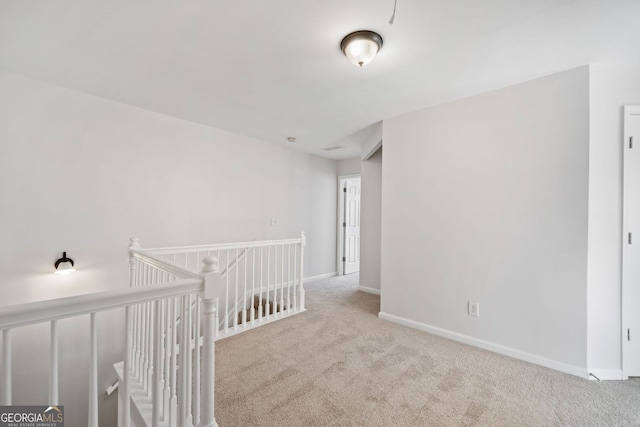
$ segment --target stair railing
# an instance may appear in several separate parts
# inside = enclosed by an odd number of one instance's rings
[[[306,244],[306,237],[302,232],[299,238],[280,240],[243,242],[239,243],[141,249],[136,240],[132,251],[136,257],[157,262],[165,262],[175,268],[195,274],[200,265],[199,260],[206,256],[215,256],[219,261],[223,285],[219,297],[219,327],[216,338],[223,338],[234,334],[286,316],[305,311],[305,292],[303,284],[304,248]],[[182,323],[178,314],[177,324]],[[193,315],[190,309],[188,315]]]
[[[132,341],[130,356],[133,362],[132,372],[137,381],[137,388],[128,392],[122,389],[122,396],[131,396],[143,418],[152,421],[156,419],[170,426],[200,425],[204,408],[200,402],[210,402],[204,394],[206,387],[200,382],[205,373],[201,366],[218,328],[218,296],[222,282],[216,257],[204,257],[202,271],[198,273],[171,261],[140,251],[139,239],[132,237],[129,249],[130,255],[130,285],[134,288],[152,288],[170,280],[196,278],[206,280],[211,274],[215,274],[216,290],[209,289],[210,303],[195,293],[164,301],[160,308],[159,318],[155,321],[150,317],[152,312],[149,307],[139,306],[133,315]],[[156,355],[151,346],[151,336],[163,344]],[[119,375],[125,368],[116,366]],[[201,325],[209,324],[205,331],[201,330]],[[151,378],[155,368],[157,379]],[[158,395],[153,392],[154,386],[158,388]],[[151,402],[153,395],[159,402]],[[150,412],[145,408],[159,408]],[[178,317],[185,320],[178,323]]]
[[[169,340],[163,340],[164,325],[170,325],[172,309],[181,308],[186,313],[190,299],[195,297],[200,299],[199,311],[202,315],[203,337],[214,337],[216,328],[217,299],[221,282],[217,261],[213,256],[203,260],[203,270],[194,277],[181,278],[185,273],[173,265],[163,264],[156,259],[138,257],[132,264],[132,283],[138,278],[138,286],[125,289],[4,307],[0,307],[0,330],[2,334],[2,384],[0,405],[12,405],[12,337],[15,329],[33,324],[50,323],[50,356],[49,405],[59,405],[58,392],[58,320],[90,314],[90,356],[88,426],[98,427],[98,351],[97,316],[100,312],[125,307],[125,353],[122,369],[122,385],[119,409],[119,425],[129,427],[131,418],[130,397],[136,390],[147,395],[150,401],[151,425],[156,427],[171,414],[171,406],[164,389],[168,365],[175,385],[176,377],[180,380],[173,421],[170,425],[196,425],[204,427],[217,426],[214,415],[215,355],[214,339],[203,339],[202,358],[193,356],[198,368],[192,370],[187,355],[192,345],[186,321],[180,334],[172,333],[181,347],[179,356]],[[193,389],[198,395],[191,400],[188,377],[198,382]],[[154,286],[142,286],[153,282]],[[174,372],[177,364],[179,371]]]
[[[224,279],[228,274],[232,273],[234,269],[243,258],[250,252],[251,252],[255,249],[253,248],[246,248],[241,251],[238,257],[235,258],[221,273],[221,277]],[[189,309],[192,313],[196,306],[196,301],[193,301]],[[180,324],[182,316],[179,313],[176,320],[178,326]],[[179,265],[173,264],[177,267]],[[237,308],[237,303],[236,306]]]
[[[212,403],[211,395],[204,396],[205,373],[201,366],[205,357],[205,350],[211,342],[305,310],[305,298],[302,277],[306,239],[303,232],[299,239],[169,248],[141,248],[139,239],[132,238],[130,244],[130,287],[135,288],[152,288],[169,281],[203,278],[204,272],[211,268],[207,260],[215,259],[215,292],[209,296],[213,306],[208,308],[212,314],[210,332],[201,333],[205,303],[197,295],[191,294],[165,301],[158,308],[160,315],[157,321],[152,318],[154,308],[143,305],[135,308],[132,314],[132,330],[128,356],[131,361],[131,372],[136,381],[130,390],[120,390],[121,405],[128,412],[129,399],[125,396],[130,396],[144,420],[155,420],[169,426],[199,426],[204,419],[203,411],[210,408],[200,402]],[[157,355],[151,344],[153,338],[163,343]],[[120,376],[124,369],[121,363],[115,365]],[[160,401],[151,403],[152,396]],[[260,302],[254,308],[254,298]],[[149,413],[148,407],[158,408]]]

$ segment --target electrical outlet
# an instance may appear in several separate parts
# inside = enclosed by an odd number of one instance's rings
[[[278,218],[276,217],[271,217],[271,226],[277,226],[278,224]]]
[[[475,302],[473,303],[470,301],[468,301],[468,315],[470,316],[479,317],[479,303]]]

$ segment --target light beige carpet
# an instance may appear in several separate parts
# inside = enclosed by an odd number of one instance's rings
[[[602,426],[640,426],[640,384],[638,380],[607,382],[588,381],[435,336],[378,319],[379,297],[357,291],[357,274],[307,284],[307,312],[218,342],[216,350],[216,419],[221,427],[261,426]]]

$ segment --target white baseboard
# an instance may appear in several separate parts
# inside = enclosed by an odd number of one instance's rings
[[[588,373],[587,369],[567,364],[549,359],[519,350],[508,347],[444,329],[403,318],[382,312],[379,312],[379,318],[420,330],[439,336],[498,353],[534,364],[552,369],[582,378],[588,378]]]
[[[589,379],[594,380],[624,380],[622,370],[616,369],[589,369]]]
[[[369,287],[359,286],[358,289],[360,291],[376,295],[380,295],[381,293],[380,289],[371,288]]]
[[[329,278],[337,275],[337,273],[335,272],[330,272],[332,273],[327,273],[323,274],[304,278],[304,283],[312,282],[318,280]]]

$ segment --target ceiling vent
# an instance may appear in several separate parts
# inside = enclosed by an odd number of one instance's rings
[[[338,150],[343,148],[345,147],[338,145],[333,146],[324,148],[322,149],[325,151],[331,151]]]

